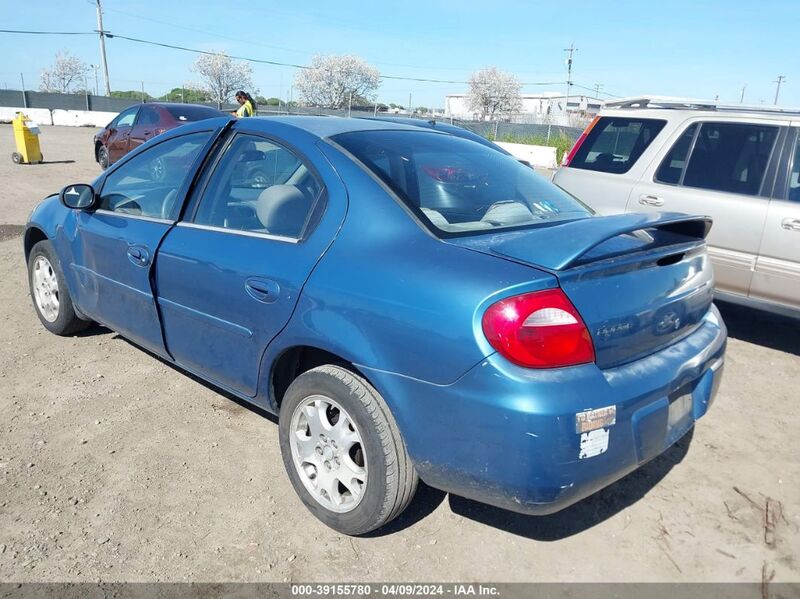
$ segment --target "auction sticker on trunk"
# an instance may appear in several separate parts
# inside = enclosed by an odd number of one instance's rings
[[[616,420],[616,406],[612,405],[606,407],[575,413],[575,419],[576,433],[585,433],[595,430],[609,427],[615,424]]]

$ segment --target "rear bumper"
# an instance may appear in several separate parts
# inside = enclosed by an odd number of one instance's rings
[[[450,386],[439,386],[383,372],[368,371],[370,377],[389,401],[419,475],[430,486],[493,505],[529,514],[546,514],[558,511],[610,484],[666,450],[692,428],[713,402],[722,374],[727,332],[716,308],[712,307],[699,328],[688,337],[644,359],[606,370],[590,365],[540,372],[515,366],[496,354],[487,358]],[[616,422],[588,438],[576,430],[576,414],[613,406]]]

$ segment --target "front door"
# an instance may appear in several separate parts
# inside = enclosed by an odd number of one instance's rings
[[[167,235],[158,254],[156,281],[167,349],[180,365],[226,388],[251,397],[256,395],[261,358],[268,344],[288,322],[306,279],[337,231],[346,207],[346,197],[342,183],[312,143],[297,152],[275,140],[248,133],[234,133],[216,165],[189,205],[185,218]],[[310,168],[309,157],[318,169]]]
[[[196,167],[197,158],[213,134],[209,130],[166,140],[110,172],[102,184],[98,209],[92,212],[82,211],[77,216],[78,227],[73,254],[75,261],[71,266],[79,282],[76,303],[87,316],[119,332],[129,339],[158,354],[166,355],[151,283],[151,272],[158,247],[165,234],[173,225],[179,202]]]
[[[112,164],[124,156],[129,150],[130,133],[135,121],[139,108],[137,105],[124,111],[112,122],[110,134],[107,143],[107,148],[109,159],[109,163]]]
[[[627,212],[668,211],[711,216],[714,224],[708,237],[708,251],[714,265],[717,287],[722,291],[748,296],[769,205],[768,195],[763,192],[762,186],[779,132],[778,125],[704,120],[688,124],[671,141],[671,149],[661,161],[650,165],[628,199]]]
[[[751,297],[758,299],[784,304],[795,310],[800,310],[800,137],[798,133],[800,126],[794,126],[786,148],[788,156],[777,182],[774,194],[769,206],[762,241],[751,288]]]

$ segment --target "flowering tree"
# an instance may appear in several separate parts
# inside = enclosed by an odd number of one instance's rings
[[[66,51],[56,53],[55,63],[49,68],[42,69],[40,80],[40,90],[47,92],[69,93],[74,91],[83,86],[86,74],[89,68],[87,64],[83,62],[76,57],[72,56]]]
[[[515,75],[498,70],[495,66],[472,73],[469,83],[469,91],[467,97],[467,105],[469,109],[480,115],[481,119],[493,120],[496,116],[520,111],[522,104],[520,92],[521,86]]]
[[[208,93],[212,101],[216,102],[219,108],[224,103],[230,101],[234,93],[239,90],[247,91],[253,95],[257,91],[253,89],[252,74],[252,68],[248,63],[232,60],[224,51],[212,54],[202,54],[193,62],[192,70],[202,76],[200,88]]]
[[[295,86],[306,103],[329,108],[341,108],[347,105],[351,97],[368,97],[380,86],[380,75],[378,70],[356,56],[350,55],[315,56],[308,68],[300,70],[295,77]]]

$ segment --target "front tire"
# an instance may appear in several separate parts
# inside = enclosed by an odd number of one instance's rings
[[[43,240],[35,244],[30,253],[28,263],[29,285],[31,297],[38,317],[44,326],[52,333],[64,336],[72,334],[87,327],[91,323],[81,319],[76,315],[58,259],[50,240]]]
[[[107,147],[100,145],[97,151],[97,161],[102,170],[106,170],[109,166],[109,157]]]
[[[344,534],[362,535],[381,527],[397,517],[410,503],[416,490],[418,479],[395,421],[380,394],[363,378],[339,366],[325,365],[313,369],[299,376],[287,390],[280,409],[279,436],[283,461],[293,487],[309,510],[326,525]]]

